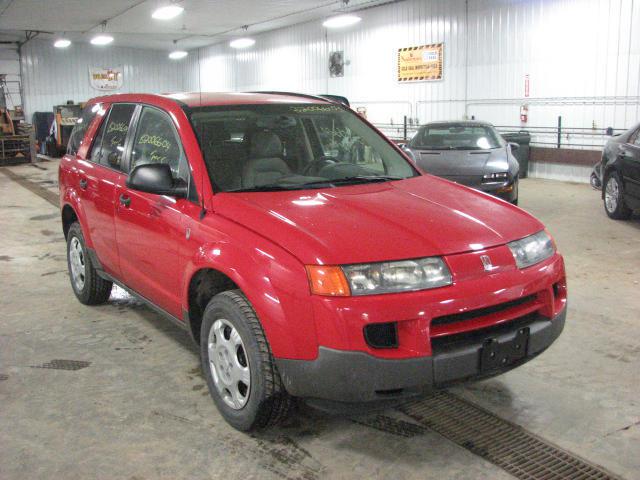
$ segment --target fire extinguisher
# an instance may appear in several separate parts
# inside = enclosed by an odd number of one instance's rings
[[[526,104],[524,104],[520,106],[520,121],[523,123],[527,123],[528,119],[528,105]]]

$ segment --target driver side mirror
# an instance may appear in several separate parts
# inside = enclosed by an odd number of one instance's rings
[[[511,148],[512,153],[513,152],[517,151],[520,147],[521,146],[517,143],[513,142],[509,142],[508,144]]]
[[[135,167],[130,173],[126,182],[127,187],[134,190],[161,195],[165,195],[180,198],[184,198],[188,196],[188,187],[187,183],[180,179],[174,179],[169,164],[143,164]]]

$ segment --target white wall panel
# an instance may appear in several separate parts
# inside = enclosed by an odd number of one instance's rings
[[[234,51],[223,44],[201,49],[199,76],[197,65],[183,72],[183,85],[189,89],[201,87],[206,90],[291,90],[309,93],[333,93],[347,96],[355,106],[366,106],[369,118],[375,122],[401,124],[405,115],[421,121],[463,118],[465,114],[500,125],[519,126],[519,108],[522,103],[529,103],[529,127],[553,127],[561,114],[564,126],[600,130],[606,127],[627,128],[640,118],[640,0],[474,0],[406,0],[360,11],[361,24],[342,30],[326,30],[316,21],[257,35],[255,47],[244,51]],[[445,68],[443,81],[400,84],[395,80],[397,48],[444,41]],[[332,50],[344,50],[347,62],[344,78],[330,78],[328,70],[328,55]],[[603,138],[569,135],[563,142],[601,146]],[[530,98],[524,98],[524,79],[527,73],[530,77]],[[537,135],[539,141],[556,141],[553,135]]]
[[[0,45],[0,74],[5,75],[5,79],[7,83],[6,88],[6,98],[7,108],[12,109],[19,105],[22,105],[20,86],[20,68],[19,57],[16,46],[12,45]]]
[[[22,68],[25,110],[28,118],[34,111],[51,111],[54,105],[63,104],[68,100],[81,102],[106,93],[94,89],[90,86],[89,75],[89,67],[113,67],[122,66],[124,71],[122,88],[115,93],[143,92],[148,93],[174,92],[182,89],[182,74],[178,72],[184,70],[185,61],[170,61],[166,52],[161,51],[116,47],[99,48],[89,44],[75,43],[67,49],[56,49],[48,42],[33,40],[22,47]]]

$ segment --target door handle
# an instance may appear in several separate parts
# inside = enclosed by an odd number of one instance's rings
[[[130,205],[131,201],[130,197],[126,196],[123,194],[122,193],[119,197],[120,204],[123,206],[128,208]]]
[[[88,184],[88,183],[87,179],[83,178],[79,181],[79,184],[80,188],[85,189],[87,188]]]

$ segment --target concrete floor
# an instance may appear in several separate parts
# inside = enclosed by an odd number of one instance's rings
[[[286,426],[251,437],[229,428],[217,413],[201,376],[197,351],[186,334],[120,291],[115,291],[108,305],[87,308],[76,301],[69,284],[58,209],[0,173],[0,293],[0,479],[52,478],[69,479],[104,478],[144,479],[255,478],[265,479],[370,478],[421,479],[435,478],[488,479],[512,478],[504,471],[430,431],[410,438],[384,433],[346,418],[330,417],[304,407]],[[521,182],[521,206],[543,220],[555,237],[567,263],[570,305],[566,329],[556,344],[536,360],[501,377],[456,389],[452,392],[497,414],[556,444],[629,479],[640,479],[640,241],[640,219],[619,223],[605,217],[598,194],[585,185],[530,179]],[[57,163],[46,162],[35,165],[10,168],[55,193]],[[32,368],[55,359],[91,361],[89,367],[75,371]],[[412,422],[395,409],[385,415]]]

